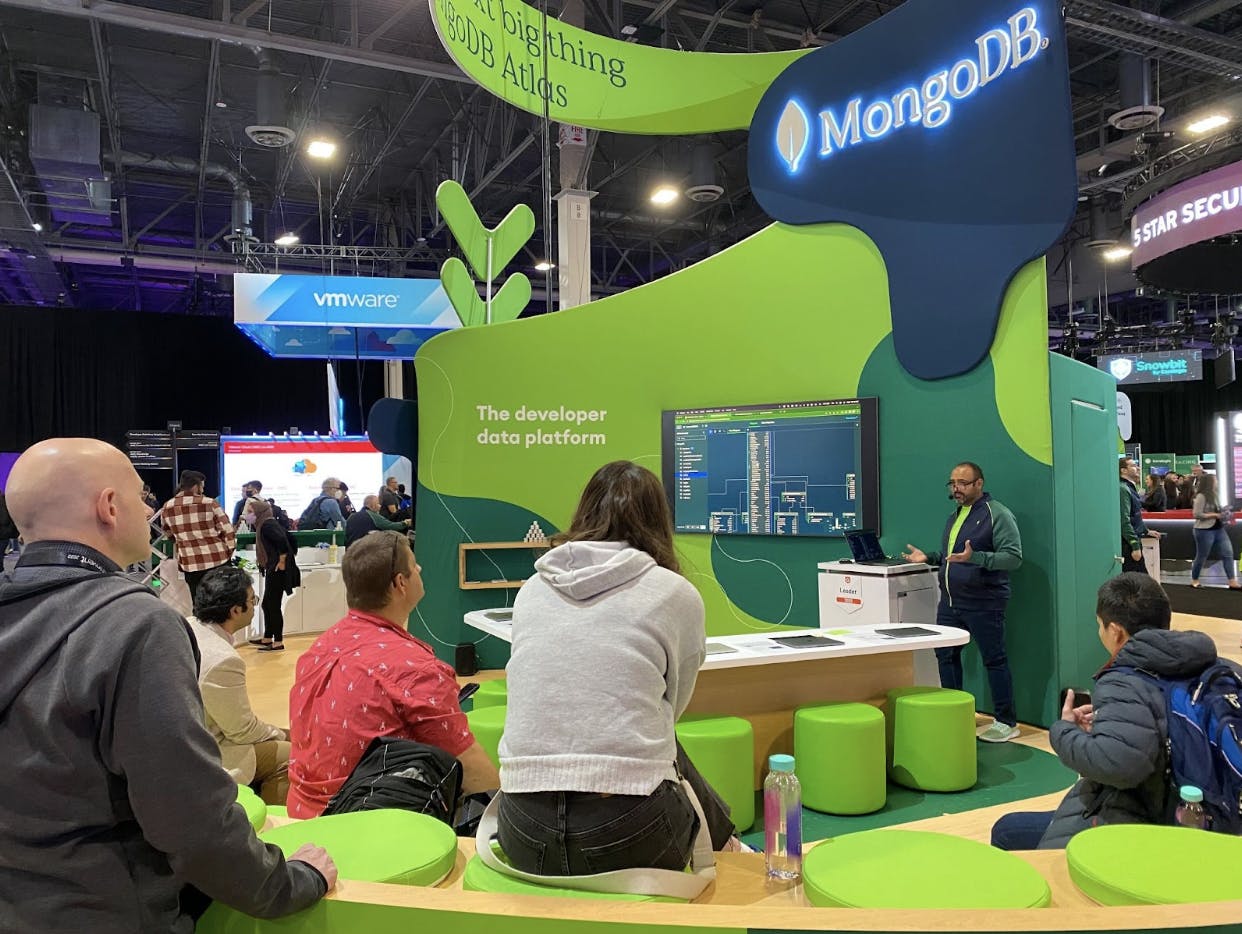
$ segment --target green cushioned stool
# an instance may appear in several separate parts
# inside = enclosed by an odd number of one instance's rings
[[[1050,886],[1034,867],[1010,853],[964,838],[935,833],[903,830],[872,830],[825,840],[806,854],[803,866],[804,893],[814,906],[877,909],[1018,909],[1047,907],[1051,902]]]
[[[1105,906],[1122,906],[1190,903],[1242,899],[1242,837],[1181,827],[1128,824],[1095,827],[1074,835],[1065,849],[1070,878],[1084,894]]]
[[[796,711],[794,719],[794,754],[805,807],[821,812],[840,815],[856,815],[870,813],[883,808],[886,802],[886,748],[885,719],[882,712],[872,705],[860,702],[802,707]]]
[[[975,728],[975,703],[972,695],[963,691],[918,686],[893,689],[887,693],[886,720],[889,776],[897,783],[916,790],[939,792],[954,792],[969,789],[977,782],[977,754]]]
[[[265,824],[268,812],[267,805],[251,788],[245,785],[237,785],[237,802],[242,806],[253,829],[257,831]]]
[[[288,818],[287,806],[279,806],[267,805],[267,816],[275,818]]]
[[[260,835],[264,841],[278,845],[287,857],[305,843],[310,842],[325,848],[337,865],[340,878],[357,881],[378,882],[412,886],[432,886],[447,876],[455,864],[457,853],[457,839],[451,827],[431,816],[402,810],[373,810],[313,818],[268,830]]]
[[[484,864],[476,855],[467,863],[462,881],[463,890],[469,891],[571,898],[639,902],[671,902],[684,903],[684,900],[671,897],[614,893],[599,893],[556,887],[550,878],[548,885],[533,883],[500,873]]]
[[[676,735],[690,760],[708,783],[730,808],[730,818],[739,832],[743,832],[755,822],[754,743],[753,729],[749,721],[738,717],[686,716],[675,725]]]
[[[467,721],[476,740],[487,754],[493,764],[499,767],[498,748],[503,731],[507,706],[490,706],[471,710],[466,715]]]
[[[481,683],[479,688],[471,698],[472,710],[476,710],[488,707],[501,706],[507,706],[507,680],[503,678]]]

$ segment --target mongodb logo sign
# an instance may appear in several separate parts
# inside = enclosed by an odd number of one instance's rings
[[[918,86],[910,86],[871,100],[858,95],[841,106],[821,108],[814,113],[793,97],[786,104],[776,128],[776,147],[790,174],[799,173],[813,144],[820,157],[885,138],[900,129],[919,127],[930,131],[950,123],[957,104],[963,104],[987,87],[1036,58],[1050,43],[1040,30],[1036,10],[1026,6],[1007,19],[1005,25],[989,30],[976,38],[972,52],[950,66],[932,72]]]

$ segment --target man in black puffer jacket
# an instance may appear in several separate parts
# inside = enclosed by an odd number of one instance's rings
[[[1128,823],[1157,824],[1166,822],[1168,801],[1166,740],[1168,735],[1165,698],[1158,687],[1126,668],[1137,668],[1168,680],[1193,678],[1218,660],[1213,639],[1201,632],[1170,631],[1171,610],[1167,596],[1159,584],[1143,573],[1129,572],[1106,581],[1097,595],[1097,619],[1100,639],[1112,658],[1096,675],[1093,704],[1075,707],[1072,690],[1067,695],[1060,720],[1050,726],[1050,743],[1062,762],[1081,776],[1054,813],[1017,813],[1004,816],[992,829],[992,844],[1003,849],[1062,848],[1076,833],[1097,825]]]

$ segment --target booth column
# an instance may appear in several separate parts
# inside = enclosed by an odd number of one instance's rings
[[[404,399],[403,382],[403,360],[384,360],[384,391],[387,398]]]
[[[574,189],[564,189],[555,196],[558,206],[558,236],[559,308],[562,310],[591,302],[590,227],[590,201],[597,192]]]

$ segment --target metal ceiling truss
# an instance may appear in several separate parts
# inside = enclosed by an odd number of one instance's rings
[[[1103,0],[1066,0],[1067,22],[1078,36],[1108,47],[1152,57],[1187,69],[1229,78],[1242,75],[1242,41]]]

